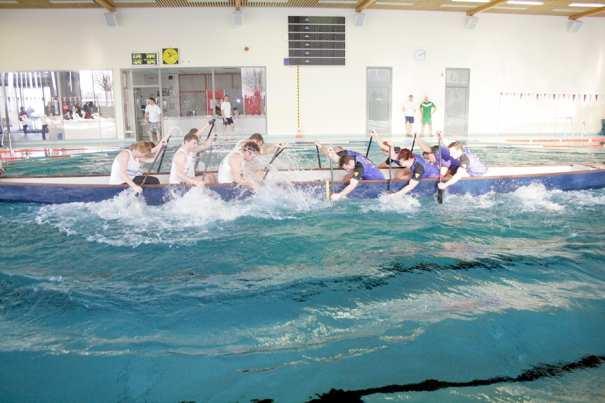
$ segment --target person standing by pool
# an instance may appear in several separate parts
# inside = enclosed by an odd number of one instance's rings
[[[156,135],[158,139],[161,134],[161,116],[162,112],[161,108],[157,105],[155,100],[152,96],[147,99],[147,104],[145,108],[145,120],[148,124],[148,128],[151,141],[156,142]]]
[[[26,112],[24,107],[21,107],[18,116],[23,132],[25,140],[26,139],[27,139],[28,130],[30,125],[30,122],[28,113]]]
[[[173,157],[169,178],[169,183],[173,185],[181,184],[185,184],[193,186],[202,186],[214,183],[213,178],[209,173],[199,177],[195,177],[195,165],[198,153],[208,149],[212,144],[212,137],[205,141],[200,145],[199,140],[200,129],[191,129],[184,137],[183,144],[175,153]]]
[[[423,101],[420,105],[420,110],[422,117],[422,128],[421,132],[424,136],[426,134],[425,130],[428,126],[428,135],[432,135],[432,116],[436,108],[435,104],[429,100],[428,96],[425,96]]]
[[[232,131],[233,129],[233,123],[234,125],[232,110],[232,106],[230,102],[228,94],[227,96],[226,94],[220,107],[221,109],[221,114],[223,118],[223,123],[225,127],[226,128],[231,127]]]
[[[399,152],[399,162],[402,167],[406,169],[402,175],[400,175],[398,179],[409,180],[407,185],[394,194],[403,195],[409,193],[419,184],[422,179],[427,178],[435,178],[439,177],[439,169],[431,164],[420,156],[412,153],[409,149],[405,148]]]
[[[143,175],[141,163],[146,162],[152,162],[156,156],[167,143],[167,139],[163,139],[158,145],[154,146],[152,142],[140,141],[119,152],[112,164],[109,184],[114,185],[126,184],[137,193],[142,193],[142,184],[159,184],[159,180],[152,176],[147,176]]]
[[[258,177],[253,177],[262,173],[261,169],[255,169],[252,174],[245,169],[245,164],[253,162],[260,152],[260,149],[257,143],[253,141],[247,141],[241,145],[239,149],[232,150],[220,163],[218,171],[218,183],[227,184],[235,183],[236,185],[243,186],[255,192],[258,187]]]
[[[410,94],[405,102],[403,107],[405,123],[405,130],[408,137],[412,135],[413,126],[416,114],[416,105],[413,98],[413,94]]]
[[[448,187],[455,184],[462,178],[470,176],[481,176],[487,172],[487,167],[467,148],[462,145],[462,143],[456,141],[449,144],[448,149],[453,159],[457,162],[454,168],[450,167],[449,172],[451,176],[447,181],[438,183],[439,189],[444,190]]]

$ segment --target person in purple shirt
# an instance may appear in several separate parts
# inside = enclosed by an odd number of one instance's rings
[[[481,176],[487,172],[487,168],[468,148],[464,147],[462,143],[458,142],[451,142],[448,147],[451,157],[458,163],[454,168],[450,167],[449,172],[450,177],[444,182],[439,182],[438,187],[439,189],[444,190],[458,182],[461,178],[469,176]]]
[[[338,146],[326,146],[316,143],[316,146],[329,158],[334,162],[338,163],[341,168],[345,170],[347,174],[343,182],[348,182],[347,186],[339,193],[335,193],[331,195],[331,200],[336,201],[347,197],[359,184],[360,180],[384,180],[384,176],[381,171],[377,168],[373,162],[360,153],[352,150],[347,150]]]
[[[413,153],[409,149],[405,148],[399,152],[399,163],[402,167],[407,168],[407,175],[406,179],[409,178],[408,184],[395,194],[403,195],[408,193],[415,189],[422,179],[427,178],[439,178],[439,169],[423,158],[419,155]]]

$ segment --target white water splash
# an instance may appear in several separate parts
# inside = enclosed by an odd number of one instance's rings
[[[552,212],[559,212],[565,210],[564,206],[553,201],[552,198],[554,194],[552,191],[548,191],[543,184],[536,184],[538,183],[520,187],[512,193],[513,197],[521,203],[521,207],[526,211],[537,211],[546,210]]]
[[[160,206],[148,206],[143,199],[136,197],[132,191],[126,190],[112,199],[95,203],[76,203],[44,206],[39,211],[35,221],[39,224],[50,224],[68,235],[80,235],[93,242],[105,243],[116,246],[137,246],[143,244],[188,244],[208,237],[209,230],[242,217],[251,217],[276,220],[294,219],[296,213],[306,212],[326,205],[302,191],[273,184],[263,188],[253,197],[242,201],[225,202],[215,193],[204,188],[194,188],[181,197],[175,198]]]
[[[370,206],[365,206],[368,211],[392,212],[401,213],[412,213],[417,211],[421,208],[421,204],[419,200],[413,196],[406,194],[406,195],[382,193],[378,198],[378,202],[372,201]]]

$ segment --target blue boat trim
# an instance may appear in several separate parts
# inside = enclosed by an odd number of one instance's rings
[[[574,190],[605,188],[605,169],[596,169],[580,170],[564,172],[514,175],[466,177],[447,189],[447,194],[464,194],[479,195],[491,192],[502,193],[511,192],[521,187],[536,183],[544,185],[547,189]],[[44,180],[62,178],[55,176],[27,177],[28,182],[15,182],[13,177],[9,182],[0,177],[0,202],[28,202],[49,204],[77,202],[97,202],[113,198],[126,189],[126,185],[58,183],[45,183]],[[404,181],[370,180],[362,182],[348,197],[356,199],[376,198],[388,191],[398,191],[408,183]],[[188,191],[189,187],[169,185],[145,185],[143,195],[147,204],[156,205],[161,204]],[[250,196],[250,191],[231,184],[218,184],[207,187],[225,200],[241,199]],[[314,197],[321,198],[325,197],[326,182],[319,180],[310,181],[292,182],[293,188],[306,192]],[[427,196],[434,195],[438,178],[430,178],[422,181],[412,193],[416,195]],[[342,182],[334,182],[334,190],[338,192],[345,186]],[[74,178],[99,177],[100,175],[68,176]],[[33,178],[40,179],[40,182],[31,182]]]

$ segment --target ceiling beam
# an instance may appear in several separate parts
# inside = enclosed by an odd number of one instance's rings
[[[116,10],[116,7],[112,0],[93,0],[95,1],[95,3],[109,11],[112,12]]]
[[[356,12],[360,12],[370,7],[376,3],[376,0],[358,0],[357,4],[355,8]]]
[[[486,11],[508,0],[493,0],[488,3],[486,3],[472,9],[468,10],[466,14],[469,16],[473,16],[478,13]]]
[[[575,14],[569,16],[569,20],[577,20],[584,17],[595,15],[600,13],[605,12],[605,5],[604,7],[600,7],[587,10],[586,11]]]
[[[242,0],[235,0],[235,8],[236,10],[240,10],[242,4]]]

